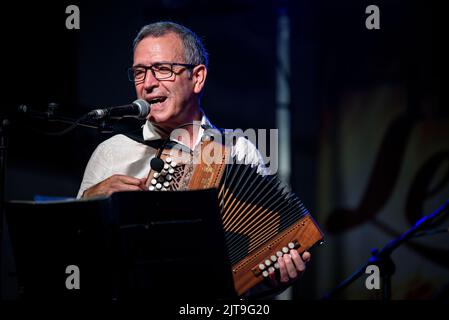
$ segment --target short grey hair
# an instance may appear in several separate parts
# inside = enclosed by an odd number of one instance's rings
[[[192,31],[186,27],[176,23],[168,21],[161,21],[146,25],[140,30],[133,42],[133,51],[137,47],[138,43],[147,37],[160,37],[170,33],[176,34],[181,40],[183,44],[185,63],[194,65],[203,64],[207,67],[208,65],[208,54],[203,44],[197,35]]]

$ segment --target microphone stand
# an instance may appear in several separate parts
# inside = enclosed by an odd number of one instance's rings
[[[4,221],[5,195],[6,169],[6,165],[8,142],[8,130],[10,122],[7,118],[0,118],[0,182],[0,301],[3,300],[3,253]]]
[[[400,245],[414,237],[419,232],[431,226],[436,220],[445,217],[449,212],[449,198],[445,203],[432,213],[418,220],[413,227],[395,239],[386,244],[381,250],[374,249],[371,251],[372,257],[355,272],[341,283],[334,289],[326,295],[325,295],[323,299],[330,299],[363,275],[369,265],[375,265],[379,267],[381,278],[382,276],[382,300],[391,300],[391,278],[395,271],[395,265],[391,257],[391,255],[395,249],[399,247]]]
[[[58,115],[54,115],[53,110],[49,105],[49,110],[45,112],[33,111],[23,111],[23,116],[27,116],[34,119],[69,124],[69,127],[59,132],[43,132],[44,134],[51,135],[61,135],[65,134],[69,132],[78,126],[87,127],[97,129],[102,133],[109,133],[114,132],[107,120],[111,118],[107,117],[96,119],[92,118],[91,114],[87,113],[78,118],[74,118]],[[96,121],[91,121],[90,119],[94,119]]]

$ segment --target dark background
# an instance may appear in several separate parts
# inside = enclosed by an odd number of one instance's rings
[[[91,109],[129,103],[135,99],[134,86],[127,80],[126,69],[132,62],[132,41],[143,24],[166,19],[184,24],[201,36],[210,55],[210,64],[203,106],[210,120],[219,127],[234,128],[275,128],[275,107],[276,21],[278,7],[287,7],[291,21],[291,64],[292,186],[312,212],[318,207],[316,194],[320,131],[326,123],[326,116],[338,118],[339,110],[333,107],[342,90],[358,90],[382,83],[405,82],[412,102],[425,95],[436,99],[433,115],[447,119],[448,111],[442,91],[440,49],[445,38],[435,1],[332,1],[328,0],[310,1],[144,1],[130,0],[121,2],[94,2],[80,1],[55,4],[12,2],[2,10],[2,96],[1,115],[11,120],[6,186],[6,199],[31,199],[36,195],[61,196],[76,196],[88,158],[97,144],[110,136],[88,128],[78,128],[63,136],[48,136],[41,134],[39,130],[55,131],[64,128],[57,124],[20,118],[15,111],[22,103],[35,110],[45,111],[49,102],[59,103],[58,113],[74,117],[79,116]],[[293,298],[318,298],[324,292],[317,292],[314,281],[318,275],[311,267],[310,274],[294,291]],[[370,31],[365,28],[365,8],[372,3],[381,8],[381,30]],[[78,4],[81,14],[81,30],[66,30],[65,25],[65,7],[70,4]],[[117,125],[117,131],[125,131],[138,123],[130,121]],[[2,290],[8,296],[14,295],[12,286]],[[393,69],[387,67],[393,61],[399,61]],[[15,275],[6,275],[8,285]]]

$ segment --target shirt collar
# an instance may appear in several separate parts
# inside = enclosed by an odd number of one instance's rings
[[[152,124],[148,119],[143,126],[143,137],[145,141],[151,141],[155,140],[166,139],[170,132],[164,130],[160,127],[153,123]],[[200,143],[201,139],[204,134],[205,130],[204,131],[203,124],[211,128],[216,128],[211,123],[202,111],[202,117],[200,123],[201,124],[194,146],[195,147]],[[185,145],[184,143],[177,141],[175,138],[170,140]]]

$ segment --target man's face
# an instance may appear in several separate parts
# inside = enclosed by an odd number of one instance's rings
[[[136,92],[138,98],[144,99],[150,103],[155,100],[160,102],[151,104],[151,111],[147,118],[151,121],[163,127],[172,129],[180,124],[191,121],[198,117],[199,112],[198,95],[203,87],[206,75],[206,68],[201,65],[194,68],[192,72],[184,67],[178,66],[173,66],[174,74],[167,79],[161,80],[156,79],[150,70],[147,70],[145,80],[135,83]],[[172,33],[159,37],[147,37],[140,41],[136,47],[134,53],[134,61],[133,66],[149,66],[154,64],[163,62],[178,63],[185,63],[182,43],[178,36]]]

